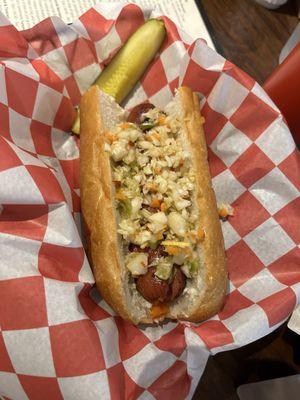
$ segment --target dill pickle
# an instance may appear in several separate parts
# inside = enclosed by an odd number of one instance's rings
[[[161,46],[166,34],[164,23],[162,20],[150,19],[139,28],[128,40],[100,75],[95,83],[105,92],[113,96],[118,103],[121,103],[129,93],[140,78],[149,64],[152,60]]]
[[[96,80],[94,84],[98,85],[100,89],[113,97],[119,104],[123,101],[139,80],[163,43],[166,33],[164,22],[162,20],[150,19],[143,24],[127,41],[121,48]],[[79,112],[72,128],[73,133],[79,134],[80,127]]]

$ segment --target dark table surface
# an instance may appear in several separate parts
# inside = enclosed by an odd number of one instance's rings
[[[253,0],[198,0],[197,2],[216,47],[217,51],[253,77],[258,83],[262,84],[278,64],[279,53],[295,28],[299,21],[297,14],[297,1],[290,1],[283,6],[276,10],[269,10],[259,5]]]
[[[297,15],[297,1],[291,1],[277,10],[268,10],[250,0],[199,0],[198,4],[218,52],[244,70],[262,85],[278,64],[279,55],[282,48],[290,36],[299,21]],[[238,385],[300,373],[300,341],[299,336],[289,331],[285,324],[273,333],[262,339],[243,348],[221,353],[209,358],[205,371],[194,395],[193,400],[239,400],[236,391]]]

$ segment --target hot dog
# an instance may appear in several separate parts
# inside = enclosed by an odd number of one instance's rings
[[[129,113],[118,105],[113,99],[94,86],[83,96],[80,106],[80,182],[82,213],[88,234],[89,254],[97,286],[103,297],[120,316],[135,323],[150,323],[167,318],[197,322],[208,318],[220,310],[226,293],[227,279],[226,263],[223,240],[215,197],[212,187],[207,158],[207,151],[197,95],[185,87],[179,88],[175,98],[162,110],[148,103],[135,108]]]

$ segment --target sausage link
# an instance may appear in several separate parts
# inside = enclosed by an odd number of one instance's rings
[[[150,103],[141,103],[133,108],[130,112],[129,117],[128,115],[127,121],[130,122],[140,125],[142,121],[141,122],[141,117],[143,113],[145,113],[151,109],[154,108],[154,105]]]
[[[168,282],[160,279],[155,275],[155,267],[150,267],[145,275],[141,275],[136,281],[136,285],[137,289],[142,296],[148,301],[152,303],[161,302],[165,302],[168,297],[169,292],[170,288]]]
[[[155,267],[150,267],[145,275],[141,275],[136,281],[136,285],[137,289],[142,296],[148,301],[152,303],[162,302],[163,303],[167,302],[172,301],[181,295],[185,287],[186,283],[186,277],[178,267],[174,267],[175,269],[174,276],[172,282],[170,283],[167,281],[159,279],[155,274]]]
[[[186,283],[186,277],[183,273],[179,267],[175,267],[174,265],[175,271],[173,281],[172,280],[171,286],[170,301],[174,300],[175,299],[181,295],[185,287]]]

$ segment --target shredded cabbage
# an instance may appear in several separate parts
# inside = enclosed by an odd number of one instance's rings
[[[110,155],[113,162],[113,181],[117,184],[116,195],[117,208],[119,212],[118,233],[129,243],[133,243],[143,248],[147,247],[156,248],[160,243],[165,246],[169,255],[161,257],[156,266],[156,275],[162,279],[170,279],[173,263],[180,265],[185,274],[190,277],[195,273],[197,262],[197,233],[199,228],[198,224],[199,218],[197,209],[194,205],[195,173],[191,166],[190,156],[181,137],[181,124],[178,114],[178,108],[174,102],[167,106],[166,113],[156,108],[151,109],[142,115],[143,122],[141,126],[130,123],[122,123],[111,130],[112,140],[104,146]],[[128,268],[134,276],[145,273],[141,265],[142,256],[136,255],[128,260]]]
[[[137,276],[145,274],[147,271],[148,258],[148,254],[146,253],[134,253],[134,252],[128,254],[125,259],[125,264],[127,268],[131,273],[133,276]]]
[[[162,258],[159,262],[156,269],[155,275],[159,278],[163,280],[168,280],[170,277],[172,270],[172,262],[171,258],[167,257],[166,258]]]

